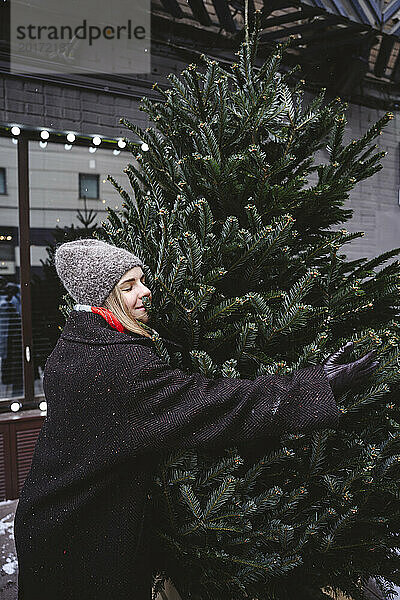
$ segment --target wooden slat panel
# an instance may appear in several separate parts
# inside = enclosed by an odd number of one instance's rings
[[[13,492],[11,467],[12,461],[11,461],[10,438],[10,425],[5,423],[0,423],[0,501],[12,498]]]
[[[4,463],[2,464],[2,456],[0,452],[0,469],[5,474],[0,476],[0,480],[4,475],[5,487],[4,497],[0,496],[0,500],[18,499],[23,483],[30,468],[34,447],[39,433],[44,421],[45,416],[42,411],[36,410],[19,411],[21,413],[9,413],[0,415],[0,433],[4,450]]]
[[[6,452],[5,435],[4,431],[0,430],[0,500],[6,499]]]

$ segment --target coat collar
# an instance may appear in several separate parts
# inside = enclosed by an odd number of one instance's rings
[[[136,343],[143,344],[147,346],[154,346],[154,342],[149,338],[132,332],[124,333],[118,331],[112,328],[102,316],[91,312],[73,310],[68,317],[60,338],[71,341],[89,344],[127,344]]]
[[[97,344],[101,345],[110,344],[137,344],[155,348],[155,345],[152,339],[133,332],[120,332],[112,328],[101,315],[90,312],[73,310],[68,317],[60,337],[63,339],[85,344]],[[171,346],[172,351],[183,350],[182,346],[170,340],[161,338],[166,344]]]

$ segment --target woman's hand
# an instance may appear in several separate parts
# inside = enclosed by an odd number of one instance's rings
[[[345,364],[339,364],[340,360],[354,348],[354,342],[349,342],[335,353],[328,357],[323,364],[324,370],[330,384],[335,397],[339,396],[348,389],[363,382],[366,378],[370,376],[379,364],[379,362],[375,360],[376,356],[376,351],[372,350],[361,358],[353,362]]]

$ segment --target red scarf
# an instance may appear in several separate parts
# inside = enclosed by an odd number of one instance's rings
[[[77,304],[74,306],[74,310],[79,310],[88,312],[92,312],[101,316],[106,320],[109,325],[120,332],[124,332],[126,331],[124,327],[114,314],[109,310],[103,307],[99,307],[87,305]]]
[[[124,332],[125,330],[124,326],[120,322],[114,314],[106,308],[100,307],[91,306],[91,311],[102,316],[106,320],[109,325],[120,332]]]

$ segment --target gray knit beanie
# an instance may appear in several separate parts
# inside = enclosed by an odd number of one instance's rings
[[[121,277],[130,269],[137,266],[144,267],[143,261],[128,251],[95,239],[80,239],[60,244],[55,253],[55,265],[57,273],[64,286],[74,300],[81,304],[96,306],[101,306]]]

